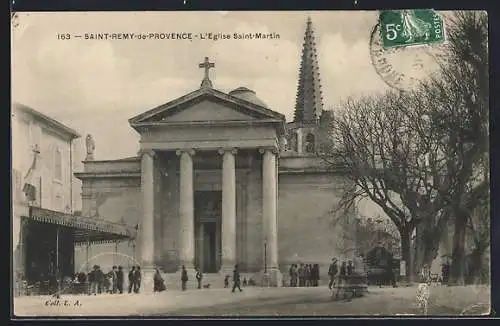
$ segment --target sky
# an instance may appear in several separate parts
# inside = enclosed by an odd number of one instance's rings
[[[251,88],[272,109],[286,115],[288,122],[293,116],[302,45],[307,17],[311,17],[315,33],[325,108],[335,108],[345,99],[383,91],[388,88],[376,73],[369,56],[369,35],[378,18],[376,12],[173,12],[107,13],[103,12],[81,13],[20,13],[12,30],[12,97],[14,101],[30,106],[72,127],[83,135],[92,134],[96,142],[95,159],[114,159],[137,155],[139,135],[128,125],[128,120],[136,115],[181,96],[198,88],[204,72],[197,66],[207,55],[216,67],[209,72],[214,88],[227,92],[241,86]],[[197,33],[248,33],[261,32],[278,33],[281,39],[269,40],[86,40],[82,39],[58,40],[57,34],[110,33],[136,33],[188,32]],[[78,146],[84,152],[83,138]]]
[[[85,155],[85,135],[91,134],[95,141],[95,160],[104,160],[135,156],[139,148],[139,135],[128,125],[128,119],[199,88],[204,72],[198,66],[207,55],[216,67],[209,72],[213,87],[226,93],[241,86],[249,87],[272,109],[285,115],[288,121],[292,120],[295,101],[301,53],[307,17],[311,17],[315,34],[325,109],[337,109],[345,99],[384,92],[390,89],[375,71],[370,58],[370,34],[378,19],[378,12],[348,11],[289,12],[83,12],[19,13],[12,26],[12,100],[29,106],[77,130],[83,136],[76,144],[76,160],[83,160]],[[269,40],[87,40],[73,36],[88,33],[173,33],[277,33],[281,38]],[[414,52],[402,50],[392,62],[400,72],[417,74],[411,63],[423,63]],[[374,216],[385,214],[371,203],[364,201],[357,204],[360,210]],[[58,34],[73,34],[70,40],[58,40]]]

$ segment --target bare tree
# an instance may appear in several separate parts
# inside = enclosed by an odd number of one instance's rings
[[[489,179],[484,178],[479,182],[473,182],[472,177],[487,153],[487,111],[488,104],[487,71],[487,51],[482,30],[485,20],[481,14],[460,12],[451,19],[450,45],[451,53],[447,63],[443,65],[438,76],[424,83],[415,92],[399,93],[390,92],[382,96],[364,98],[358,101],[348,100],[334,120],[332,132],[332,141],[322,156],[332,165],[341,165],[354,186],[346,192],[340,203],[340,207],[351,208],[359,197],[367,197],[383,209],[399,230],[401,237],[402,256],[407,263],[409,276],[423,264],[429,264],[436,258],[443,231],[452,217],[455,223],[454,246],[454,260],[459,275],[464,260],[465,226],[471,211],[478,203],[478,196],[484,195],[484,189],[489,187]],[[416,230],[416,257],[411,257],[411,234]],[[474,37],[478,43],[463,41]]]
[[[445,204],[443,197],[447,194],[446,165],[436,141],[439,131],[426,118],[425,112],[413,109],[418,103],[414,94],[404,94],[389,92],[383,96],[375,97],[366,97],[358,101],[348,100],[339,114],[335,117],[332,134],[333,140],[332,145],[323,156],[330,164],[342,166],[346,171],[346,176],[353,182],[353,187],[346,192],[340,202],[339,208],[349,208],[355,205],[357,199],[366,197],[381,207],[399,230],[401,241],[402,256],[408,265],[408,276],[412,276],[411,235],[417,226],[425,221],[432,225],[418,243],[423,249],[424,256],[419,261],[428,263],[434,259],[446,218],[443,208]],[[425,108],[422,104],[417,108]],[[427,251],[426,246],[432,249]]]
[[[488,123],[489,103],[487,29],[488,25],[486,13],[470,11],[454,13],[449,21],[448,32],[450,54],[447,64],[443,65],[439,76],[423,84],[418,96],[424,103],[425,109],[431,117],[431,121],[441,132],[439,140],[443,155],[446,159],[450,185],[447,199],[450,203],[449,210],[454,222],[453,249],[451,275],[452,281],[461,283],[464,279],[466,231],[471,212],[481,203],[481,197],[489,196],[488,153],[489,149],[488,136]]]

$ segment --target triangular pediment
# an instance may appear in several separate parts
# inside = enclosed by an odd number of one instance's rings
[[[285,117],[279,113],[213,89],[208,88],[197,90],[177,99],[157,107],[139,115],[129,120],[131,126],[152,123],[170,123],[224,121],[251,121],[268,120],[284,121]]]
[[[222,103],[211,98],[207,98],[196,102],[176,112],[170,112],[173,114],[165,115],[162,119],[163,121],[176,122],[186,122],[209,121],[231,121],[254,120],[258,118],[248,114],[232,107],[226,103]]]

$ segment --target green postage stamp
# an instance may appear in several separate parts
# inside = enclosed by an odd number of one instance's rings
[[[445,28],[442,17],[432,9],[420,9],[418,10],[389,10],[381,11],[379,16],[380,30],[380,35],[382,42],[384,48],[404,47],[414,45],[443,43],[445,40]]]

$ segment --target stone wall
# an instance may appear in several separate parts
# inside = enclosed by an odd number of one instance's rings
[[[124,222],[129,225],[135,225],[139,223],[142,215],[140,184],[140,178],[102,178],[96,179],[91,178],[84,180],[82,188],[82,202],[83,208],[82,215],[105,219],[106,221],[119,223]],[[140,248],[139,243],[136,244],[134,254],[134,243],[127,241],[118,244],[116,248],[114,243],[106,244],[92,244],[88,254],[90,267],[95,264],[99,265],[105,270],[116,264],[126,267],[140,263],[133,258],[139,258]],[[86,263],[87,257],[86,245],[75,247],[75,271],[86,271],[87,265]]]
[[[279,255],[281,272],[286,272],[290,264],[302,262],[311,264],[318,263],[321,267],[321,273],[324,278],[332,257],[342,258],[344,248],[354,245],[346,242],[345,238],[339,232],[347,232],[348,228],[342,225],[334,225],[332,211],[342,195],[344,185],[341,176],[323,173],[309,174],[279,174],[278,223]]]

